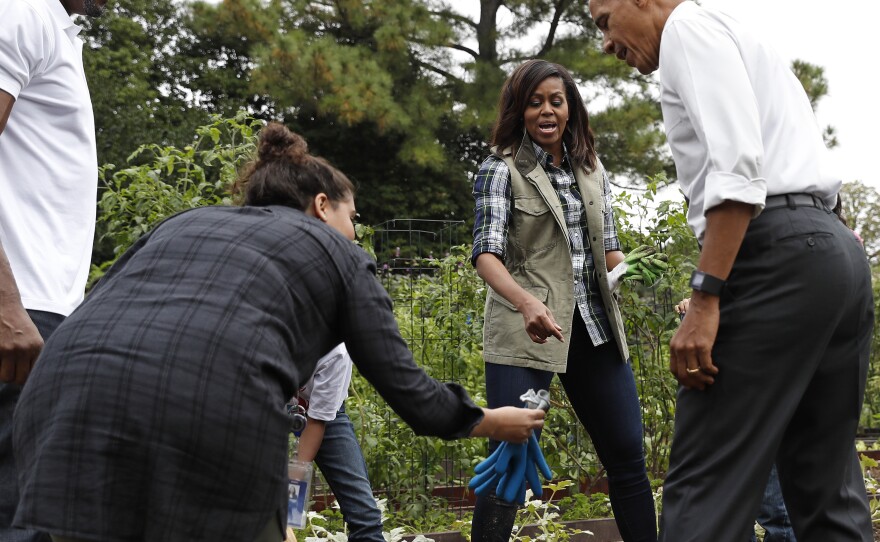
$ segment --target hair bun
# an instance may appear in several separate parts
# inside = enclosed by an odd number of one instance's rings
[[[259,160],[266,162],[286,160],[298,165],[308,160],[308,145],[302,137],[294,133],[281,123],[271,122],[260,131],[258,154]]]

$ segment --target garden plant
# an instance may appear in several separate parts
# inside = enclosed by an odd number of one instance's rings
[[[689,292],[686,281],[699,257],[681,198],[663,199],[658,195],[668,183],[663,173],[647,180],[645,189],[624,191],[616,195],[618,233],[625,253],[641,245],[656,246],[669,257],[669,271],[651,287],[625,286],[619,292],[641,400],[648,470],[658,490],[668,464],[677,384],[668,370],[668,341],[680,322],[672,307]],[[232,203],[227,189],[240,167],[250,158],[261,122],[240,114],[232,118],[213,117],[211,123],[198,129],[190,145],[181,148],[148,144],[139,147],[122,167],[110,164],[101,167],[101,193],[99,199],[99,243],[112,247],[113,258],[93,264],[91,282],[97,281],[116,258],[141,235],[168,216],[191,207]],[[415,436],[382,401],[370,385],[355,371],[346,407],[363,449],[374,490],[381,499],[390,540],[398,540],[403,533],[432,532],[458,528],[467,533],[468,505],[467,483],[475,466],[486,457],[487,443],[477,438],[451,442]],[[432,377],[462,384],[478,404],[483,404],[482,318],[486,287],[470,263],[470,246],[465,244],[432,247],[432,256],[402,254],[389,266],[388,250],[379,251],[378,275],[393,299],[398,324],[417,361]],[[553,502],[529,500],[520,519],[540,525],[540,540],[567,540],[572,533],[555,525],[558,521],[610,516],[607,498],[599,491],[604,473],[587,436],[553,385],[551,389],[552,404],[540,442],[555,479],[546,485]],[[341,542],[345,530],[339,512],[331,507],[311,516],[311,526],[298,534],[298,539],[330,538]],[[872,363],[864,408],[863,427],[880,427],[880,371]],[[360,244],[375,257],[372,239],[382,231],[360,223],[355,230]],[[870,493],[875,493],[877,463],[868,457],[864,463]],[[871,498],[875,521],[880,521],[880,500]],[[875,352],[880,352],[880,334],[875,334]],[[861,448],[873,447],[869,439]]]

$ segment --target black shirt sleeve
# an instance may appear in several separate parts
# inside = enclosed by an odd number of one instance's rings
[[[441,383],[428,376],[415,362],[409,349],[401,336],[392,311],[391,299],[375,275],[375,263],[357,248],[358,254],[353,257],[353,266],[347,282],[348,288],[340,311],[345,343],[357,368],[403,420],[419,435],[430,435],[450,439],[466,437],[483,417],[482,410],[475,405],[462,387],[452,383]]]

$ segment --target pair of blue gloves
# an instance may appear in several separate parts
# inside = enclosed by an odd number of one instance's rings
[[[475,475],[468,485],[479,496],[486,494],[497,484],[495,491],[496,495],[508,502],[521,504],[525,503],[526,487],[530,486],[534,495],[539,499],[544,492],[538,471],[548,480],[552,478],[552,473],[541,451],[534,433],[532,433],[526,443],[518,444],[502,442],[490,456],[475,467]],[[528,408],[542,408],[546,412],[549,408],[549,393],[545,390],[540,390],[536,393],[531,389],[519,398],[526,403]]]

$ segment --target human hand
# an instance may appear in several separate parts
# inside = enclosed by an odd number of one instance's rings
[[[534,342],[540,344],[545,344],[550,336],[556,337],[560,342],[564,342],[564,338],[561,332],[562,328],[556,322],[551,311],[540,301],[532,295],[528,295],[523,303],[516,308],[522,315],[524,319],[525,329],[530,339]]]
[[[645,245],[641,245],[625,257],[623,261],[612,269],[608,274],[609,287],[612,292],[616,291],[624,280],[637,281],[649,286],[654,284],[668,269],[668,255],[657,252],[656,248]]]
[[[670,343],[670,370],[677,379],[680,384],[688,388],[703,390],[714,382],[714,377],[718,372],[718,368],[714,365],[711,355],[718,329],[720,312],[718,297],[696,292],[693,297],[685,306],[689,317],[685,318]]]
[[[678,303],[674,308],[675,312],[682,318],[686,315],[690,302],[690,298],[685,298]]]
[[[13,383],[20,385],[24,384],[43,346],[43,340],[36,327],[21,304],[20,299],[4,299],[0,304],[0,382]]]
[[[526,441],[535,429],[541,429],[544,423],[545,411],[538,409],[529,409],[510,406],[494,409],[483,409],[484,419],[472,430],[471,437],[485,436],[500,441],[506,441],[516,443],[522,443]]]

